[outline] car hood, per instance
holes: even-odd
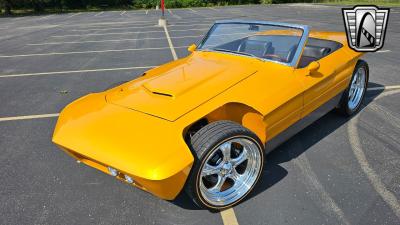
[[[211,52],[195,52],[189,57],[166,64],[150,71],[138,79],[132,81],[113,89],[109,90],[106,96],[107,102],[158,117],[171,121],[175,121],[176,119],[212,98],[257,72],[256,66],[257,60],[252,58]]]

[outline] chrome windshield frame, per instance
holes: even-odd
[[[286,65],[296,68],[300,59],[300,57],[307,42],[310,31],[309,26],[289,23],[273,22],[268,21],[252,20],[238,20],[235,19],[231,20],[217,20],[209,30],[200,42],[199,41],[198,48],[202,46],[209,36],[217,24],[249,24],[262,25],[277,26],[291,28],[296,29],[300,29],[303,31],[299,43],[292,61],[290,63],[280,62],[261,58],[257,58],[264,61],[268,61]]]

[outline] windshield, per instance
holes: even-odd
[[[216,23],[210,30],[207,35],[203,40],[198,48],[199,50],[208,51],[215,51],[249,56],[282,63],[289,64],[293,61],[294,57],[303,33],[303,29],[276,25],[271,25],[252,23]]]

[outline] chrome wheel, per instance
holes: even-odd
[[[351,82],[348,98],[348,108],[353,111],[354,110],[358,107],[361,102],[363,96],[365,91],[366,77],[366,71],[364,67],[360,67],[355,74]]]
[[[211,150],[200,169],[200,177],[199,181],[200,187],[200,192],[205,201],[212,205],[219,206],[228,205],[240,199],[247,194],[256,182],[260,172],[262,163],[261,150],[259,145],[253,140],[243,137],[236,137],[223,142]]]

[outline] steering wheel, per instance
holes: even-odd
[[[280,62],[286,62],[286,59],[281,58],[279,55],[271,54],[266,54],[262,57],[268,59],[276,60]]]

